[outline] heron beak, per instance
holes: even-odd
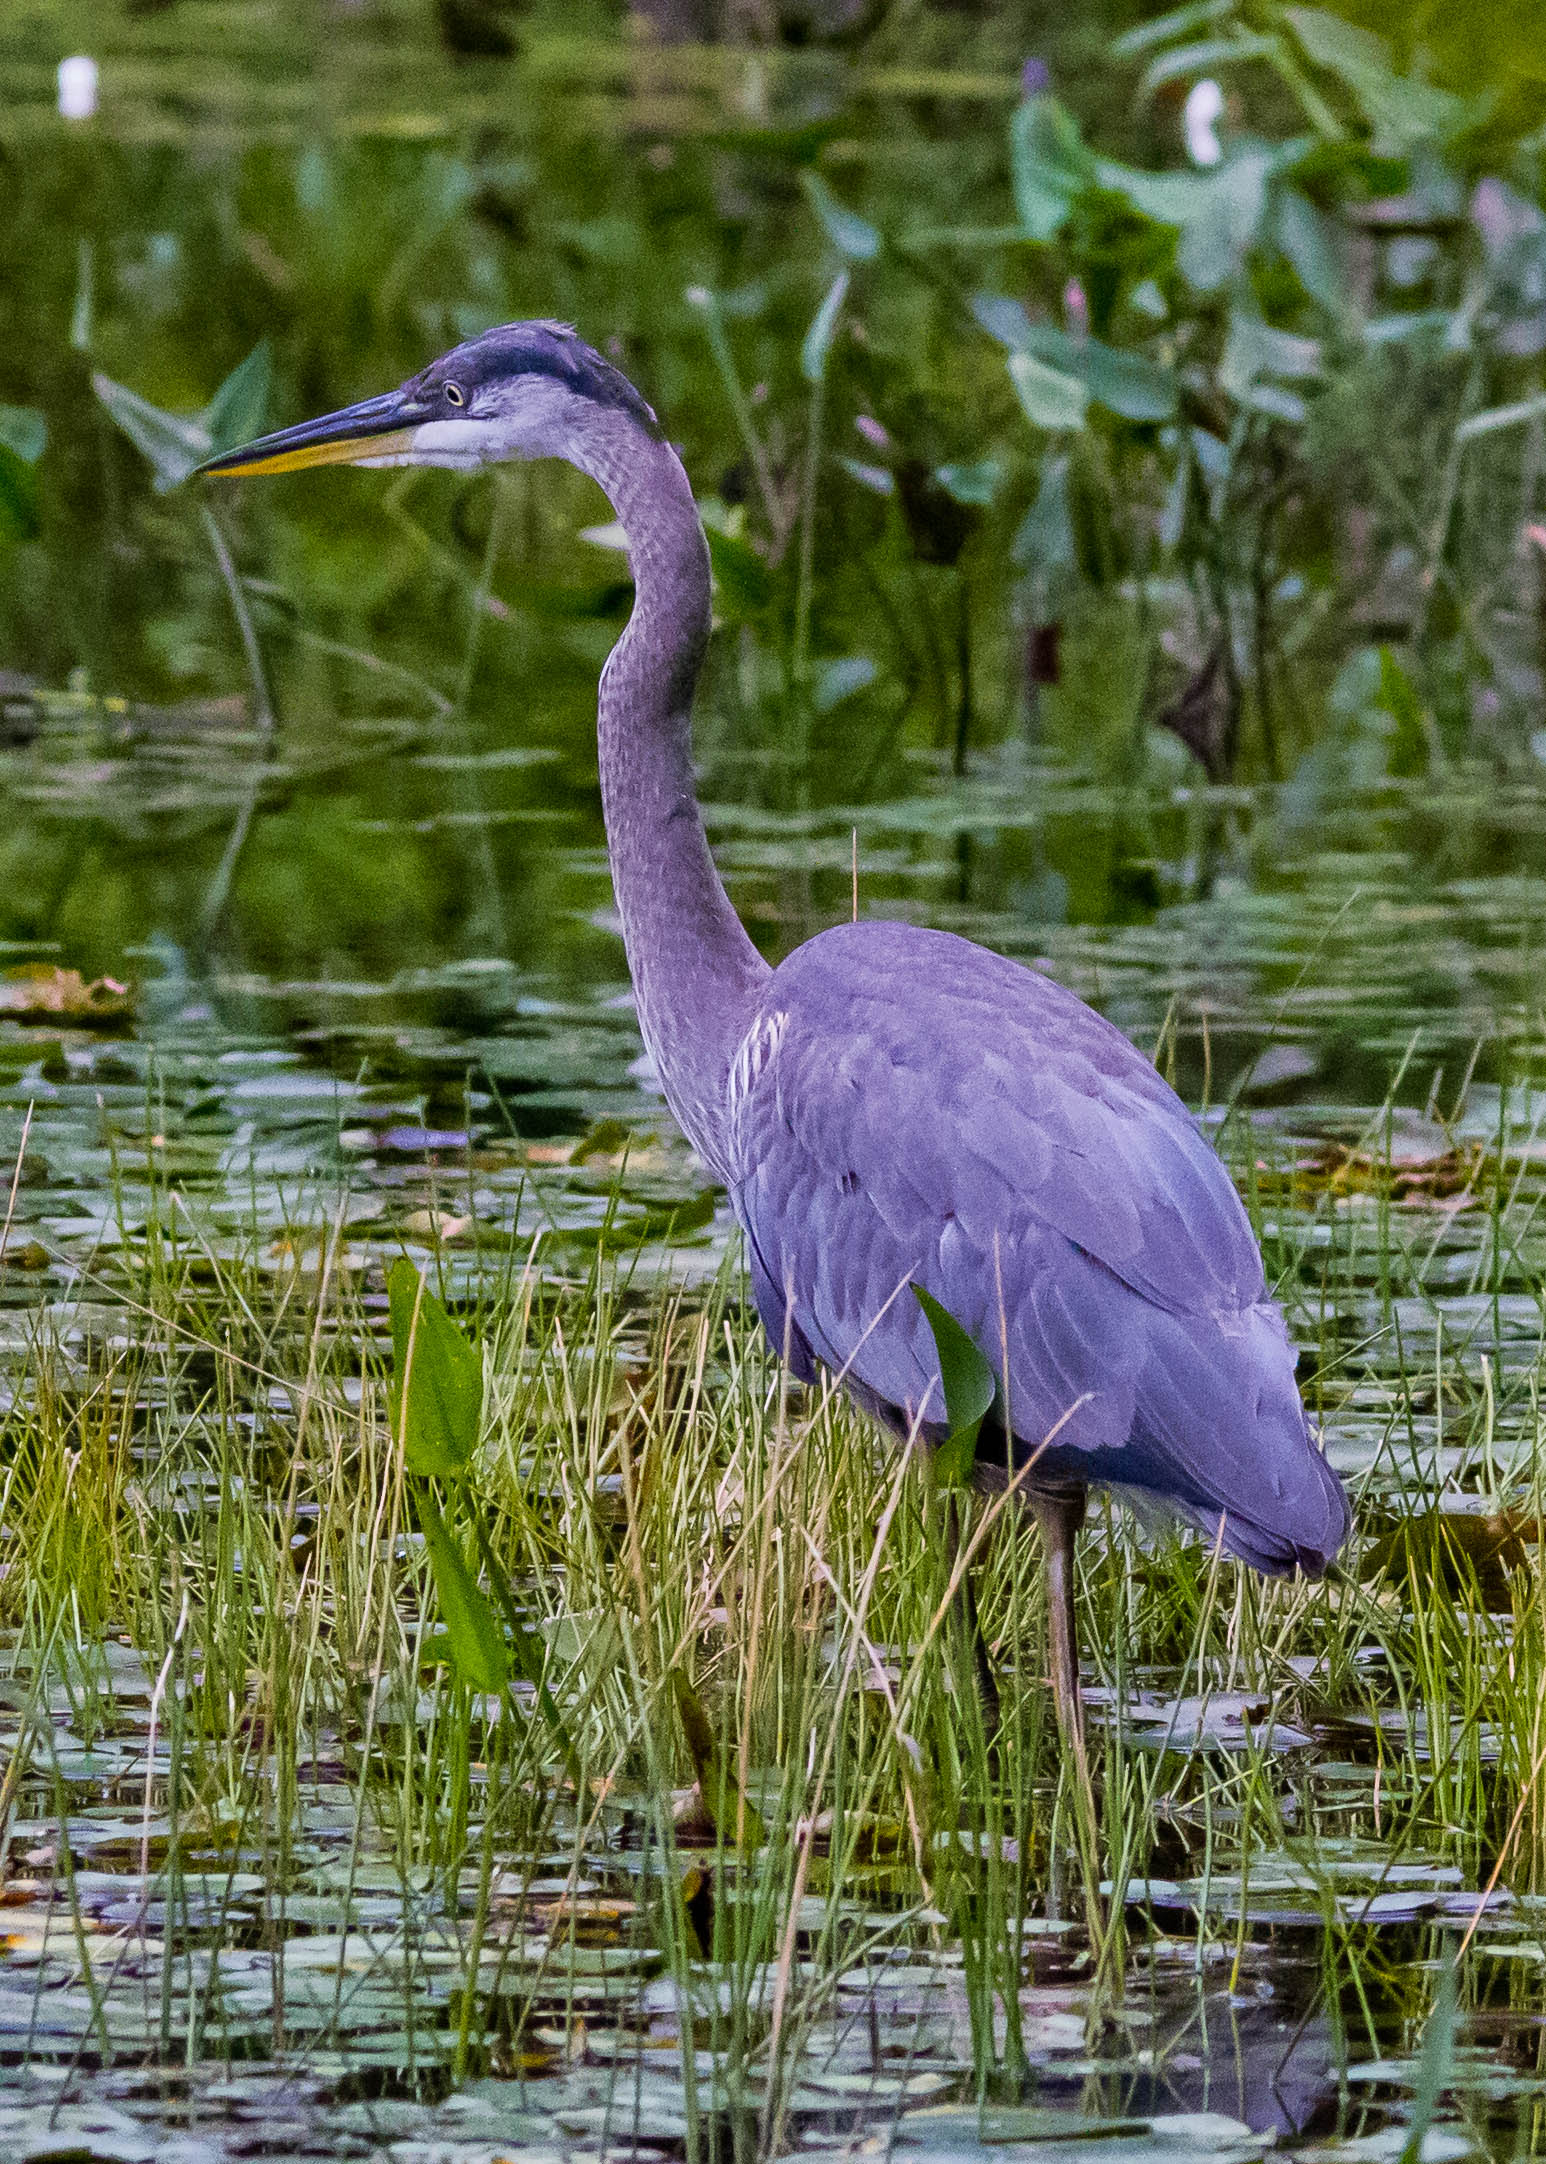
[[[278,474],[331,463],[366,464],[399,459],[412,452],[417,428],[424,421],[424,412],[397,390],[264,436],[244,446],[216,455],[195,469],[202,476],[242,476]]]

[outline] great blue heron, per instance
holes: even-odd
[[[456,347],[398,389],[211,459],[207,474],[273,474],[324,463],[469,469],[509,459],[562,458],[600,483],[626,532],[637,597],[599,683],[599,764],[611,866],[642,1033],[674,1116],[729,1195],[746,1240],[754,1298],[769,1339],[803,1381],[823,1367],[895,1434],[939,1439],[945,1412],[936,1340],[912,1286],[922,1286],[970,1334],[995,1371],[999,1393],[977,1443],[984,1481],[1019,1477],[1041,1525],[1048,1573],[1052,1682],[1064,1734],[1080,1740],[1072,1551],[1092,1482],[1163,1500],[1262,1573],[1322,1572],[1348,1533],[1348,1501],[1306,1425],[1286,1332],[1242,1204],[1218,1158],[1179,1099],[1121,1032],[1049,978],[953,935],[890,921],[843,923],[817,935],[770,969],[739,922],[712,863],[695,794],[689,713],[710,630],[710,562],[687,474],[650,408],[628,379],[565,326],[533,321],[495,328]]]

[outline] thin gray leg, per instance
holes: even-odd
[[[1048,1593],[1050,1667],[1055,1709],[1064,1741],[1074,1752],[1082,1769],[1085,1763],[1074,1595],[1074,1560],[1076,1536],[1085,1518],[1086,1490],[1080,1489],[1057,1492],[1032,1492],[1029,1500],[1041,1532]]]

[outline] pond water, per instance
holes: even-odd
[[[697,739],[710,833],[736,905],[770,957],[854,909],[948,926],[1048,969],[1114,1018],[1212,1118],[1260,1217],[1336,1463],[1360,1488],[1369,1545],[1344,1601],[1390,1619],[1399,1659],[1354,1620],[1281,1641],[1252,1675],[1157,1628],[1091,1685],[1092,1732],[1158,1769],[1152,1843],[1110,1873],[1133,1918],[1124,1988],[1114,1993],[1044,1885],[1017,1948],[1027,2083],[973,2084],[981,2008],[955,1926],[883,1878],[799,1882],[787,1947],[671,1957],[641,1769],[541,1818],[541,1845],[445,1870],[392,1820],[390,1755],[422,1709],[318,1717],[286,1758],[260,1681],[211,1713],[169,1572],[160,1623],[87,1597],[42,1621],[25,1592],[44,1533],[8,1527],[7,1870],[0,1909],[0,2128],[19,2156],[506,2155],[1009,2152],[1377,2158],[1534,2154],[1541,2137],[1540,1503],[1537,1470],[1546,782],[1494,762],[1393,779],[1323,728],[1326,684],[1285,725],[1282,779],[1211,788],[1150,715],[1127,602],[1090,599],[1064,623],[1057,683],[1033,682],[1034,602],[1013,548],[1035,477],[996,488],[953,562],[912,553],[874,479],[874,423],[933,466],[1015,455],[1002,359],[907,235],[999,220],[1025,36],[1006,20],[918,10],[910,54],[669,52],[577,9],[521,17],[515,58],[453,60],[416,10],[201,5],[31,10],[0,25],[2,401],[47,419],[36,501],[0,548],[0,1144],[13,1169],[0,1262],[9,1471],[37,1483],[50,1390],[64,1406],[68,1480],[91,1473],[96,1399],[134,1415],[133,1509],[225,1550],[234,1493],[286,1528],[297,1378],[368,1404],[386,1264],[405,1248],[486,1320],[527,1267],[556,1312],[589,1298],[598,1253],[627,1264],[629,1359],[665,1286],[710,1312],[730,1239],[725,1210],[672,1130],[641,1056],[606,872],[595,780],[594,678],[629,606],[604,503],[571,474],[302,476],[211,498],[264,658],[255,684],[196,488],[164,494],[90,392],[93,368],[165,409],[198,410],[261,338],[272,340],[271,424],[386,387],[460,335],[518,314],[571,319],[648,386],[719,530],[735,542],[754,486],[715,327],[767,448],[793,551],[807,410],[800,346],[832,275],[832,195],[885,237],[858,295],[810,542],[809,662],[798,697],[760,601],[724,602]],[[1043,50],[1086,121],[1158,161],[1175,116],[1134,117],[1095,65],[1111,23],[1060,26]],[[68,125],[54,111],[54,61],[74,47],[102,53],[100,113]],[[756,2055],[793,1974],[802,2015],[781,2093]],[[469,1973],[481,1979],[497,2050],[452,2052]],[[1399,1637],[1424,1574],[1454,1608],[1420,1645]],[[1447,2014],[1433,1977],[1465,1938],[1461,2014]],[[201,1720],[197,1827],[177,1801]],[[251,1372],[227,1407],[219,1355],[240,1344]],[[252,1461],[200,1453],[228,1415]],[[360,1304],[328,1309],[330,1271]]]

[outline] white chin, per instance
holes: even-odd
[[[456,469],[473,469],[513,455],[510,447],[503,442],[497,425],[487,420],[463,419],[438,420],[421,423],[412,430],[411,448],[375,458],[361,458],[354,462],[362,466],[387,467],[432,465]]]

